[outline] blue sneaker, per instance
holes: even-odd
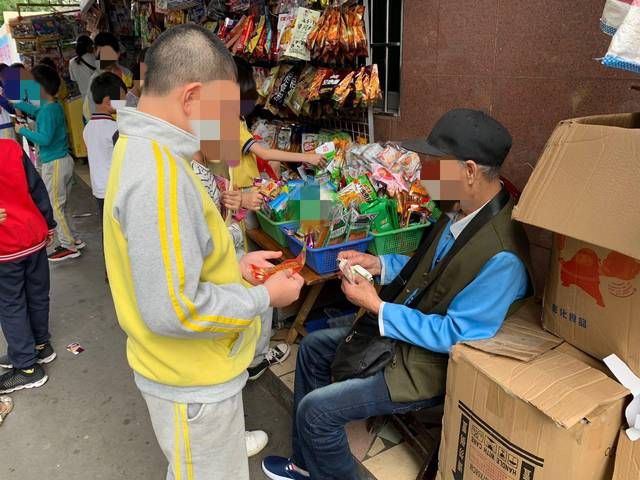
[[[309,480],[309,475],[302,473],[303,471],[295,466],[291,459],[277,456],[269,456],[264,459],[262,465],[263,471],[267,477],[273,480]]]

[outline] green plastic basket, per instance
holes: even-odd
[[[412,226],[381,233],[372,233],[373,240],[369,245],[369,252],[375,255],[396,254],[403,254],[412,252],[416,250],[420,243],[423,235],[427,228],[431,224],[417,224]]]
[[[256,211],[258,222],[262,230],[273,239],[282,247],[287,247],[288,245],[286,235],[280,228],[281,226],[290,225],[295,225],[297,222],[289,220],[290,221],[276,222],[270,219],[266,216],[260,211]]]

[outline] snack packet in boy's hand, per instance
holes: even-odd
[[[293,274],[300,272],[304,266],[306,259],[306,245],[305,245],[299,255],[293,259],[288,259],[275,266],[268,268],[258,267],[255,265],[251,265],[251,270],[254,277],[257,281],[262,282],[266,281],[271,276],[280,271],[291,270]]]

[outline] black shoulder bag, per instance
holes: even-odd
[[[355,322],[350,332],[338,347],[331,368],[333,381],[341,381],[353,378],[365,378],[371,376],[384,369],[393,359],[395,354],[396,340],[380,335],[377,317],[368,312]],[[448,253],[435,267],[435,271],[426,285],[422,286],[407,305],[415,309],[425,292],[462,248],[483,226],[494,218],[506,205],[511,197],[504,187],[471,221],[456,240]],[[418,249],[393,282],[382,290],[380,296],[383,301],[392,302],[398,297],[419,265],[421,259],[446,226],[449,220],[444,214],[437,224],[430,228],[430,232],[422,242]]]

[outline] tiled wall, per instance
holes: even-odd
[[[377,140],[398,140],[427,134],[437,118],[452,107],[482,108],[505,124],[514,137],[513,147],[504,167],[505,176],[521,189],[524,185],[548,137],[559,120],[586,115],[640,110],[640,92],[630,90],[631,85],[640,83],[640,76],[606,68],[594,59],[605,55],[610,38],[599,31],[598,24],[605,0],[405,0],[400,117],[396,118],[375,117],[375,135]],[[539,284],[544,274],[550,238],[542,232],[530,232]]]

